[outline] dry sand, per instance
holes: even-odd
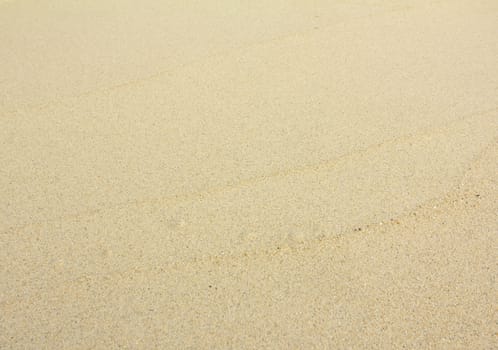
[[[161,1],[143,0],[66,1],[0,0],[0,349],[152,349],[497,349],[498,342],[498,1],[439,1],[364,0],[348,1]]]

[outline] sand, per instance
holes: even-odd
[[[138,1],[122,0],[81,1],[0,0],[0,349],[498,349],[498,4],[495,0],[415,1],[386,0],[328,1]]]

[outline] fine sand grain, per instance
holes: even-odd
[[[494,0],[414,1],[388,0],[324,1],[154,1],[108,0],[96,1],[0,0],[0,349],[497,349],[498,339],[498,2]]]

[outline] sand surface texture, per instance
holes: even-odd
[[[253,1],[1,0],[0,15],[0,349],[498,349],[498,2],[481,0],[428,1],[374,0]]]

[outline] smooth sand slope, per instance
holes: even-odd
[[[498,1],[324,1],[143,1],[119,0],[85,1],[0,0],[0,349],[314,349],[495,349],[498,345]]]

